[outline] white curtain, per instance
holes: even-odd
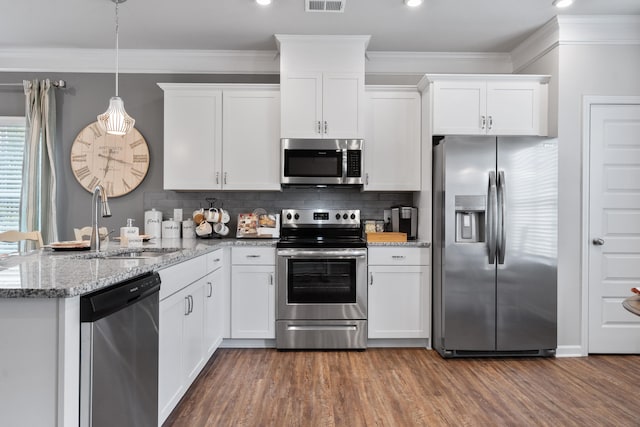
[[[20,217],[21,230],[25,231],[40,230],[45,243],[50,243],[58,240],[56,209],[56,171],[54,157],[56,112],[55,89],[49,79],[41,81],[37,80],[23,81],[27,119],[25,148],[24,155]]]

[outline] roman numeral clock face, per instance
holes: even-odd
[[[148,146],[144,138],[137,129],[133,128],[128,134],[121,136],[107,134],[99,126],[97,122],[93,122],[84,128],[76,137],[71,147],[71,167],[75,177],[82,187],[91,193],[97,184],[102,184],[110,198],[124,195],[132,191],[142,182],[146,175],[149,167],[149,153]]]

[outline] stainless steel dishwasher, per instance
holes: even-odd
[[[124,427],[129,426],[157,426],[158,418],[158,328],[160,276],[156,273],[149,273],[81,297],[80,302],[81,333],[80,394],[80,425],[93,427],[112,426]]]

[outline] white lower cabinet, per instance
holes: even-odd
[[[222,273],[222,249],[216,251],[168,268],[160,271],[161,282],[161,297],[159,311],[159,411],[158,420],[159,426],[163,423],[188,389],[222,340],[224,299],[222,295],[224,277]],[[219,265],[210,261],[211,256],[220,260]]]
[[[231,299],[231,339],[275,339],[275,250],[271,248],[257,248],[243,247],[241,248],[232,248]]]
[[[370,247],[368,251],[369,262],[368,293],[368,339],[397,339],[430,338],[430,285],[428,259],[429,255],[428,248],[414,247],[404,248]]]

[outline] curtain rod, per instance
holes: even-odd
[[[65,88],[66,86],[66,81],[62,80],[56,80],[51,82],[52,85],[57,88]],[[23,87],[23,83],[0,83],[0,86],[8,86]]]

